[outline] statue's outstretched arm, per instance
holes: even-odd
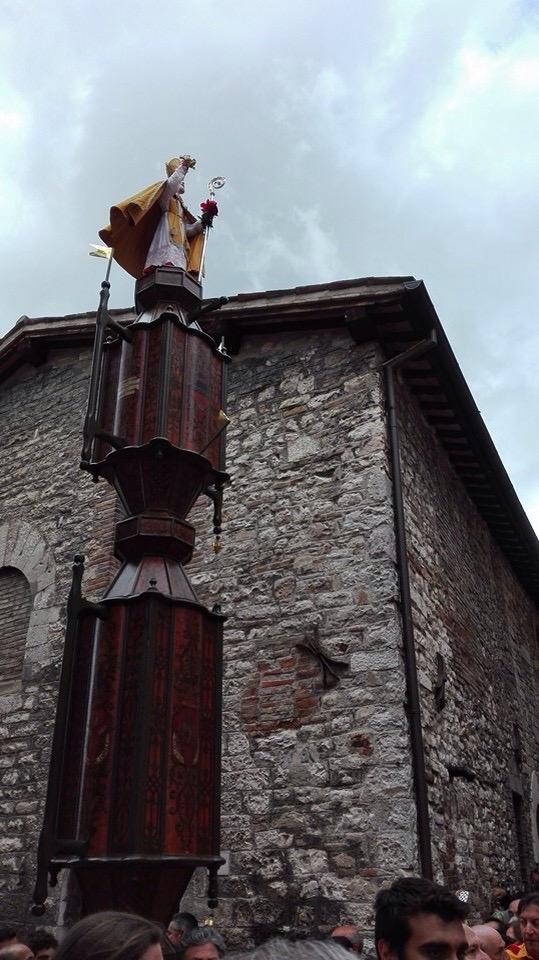
[[[184,165],[179,165],[173,173],[168,178],[166,182],[160,198],[160,205],[162,210],[167,210],[170,201],[183,183],[188,167]]]

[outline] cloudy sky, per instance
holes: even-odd
[[[107,221],[110,204],[161,177],[163,159],[187,151],[199,160],[186,185],[187,201],[195,211],[211,176],[224,174],[229,180],[219,196],[220,214],[211,238],[205,293],[209,296],[366,276],[409,275],[423,278],[510,476],[533,522],[539,530],[539,482],[537,446],[539,328],[536,303],[539,220],[539,0],[233,0],[168,0],[83,0],[0,0],[0,251],[3,267],[0,289],[0,335],[22,316],[56,315],[94,309],[105,261],[87,257],[88,245]],[[113,269],[111,306],[132,304],[132,280]]]

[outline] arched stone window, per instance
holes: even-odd
[[[0,693],[8,692],[21,679],[25,648],[32,607],[32,594],[29,582],[21,571],[13,567],[0,567]]]
[[[25,520],[14,519],[0,523],[0,714],[8,714],[16,708],[14,696],[22,702],[24,686],[51,661],[51,631],[56,631],[61,618],[61,611],[56,602],[55,569],[54,558],[46,541],[38,529]]]

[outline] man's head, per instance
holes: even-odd
[[[182,943],[184,937],[188,935],[193,930],[198,927],[198,922],[192,913],[185,912],[180,912],[173,916],[168,925],[166,933],[168,938],[173,945],[178,946]]]
[[[334,928],[329,936],[346,949],[359,955],[362,951],[363,947],[363,940],[356,926],[352,924],[343,924]]]
[[[0,926],[0,950],[7,946],[17,943],[18,939],[16,929],[10,926]]]
[[[492,926],[488,924],[479,924],[471,927],[472,933],[478,937],[482,951],[487,954],[490,960],[505,960],[505,941],[501,934]]]
[[[101,911],[87,916],[73,925],[62,940],[57,956],[58,960],[110,960],[163,960],[161,944],[162,940],[162,930],[156,924],[140,916],[114,911]]]
[[[518,917],[522,936],[524,944],[529,955],[534,960],[539,960],[539,892],[533,892],[521,897],[518,908]]]
[[[464,928],[467,945],[465,954],[466,960],[489,960],[489,957],[482,947],[480,939],[477,933],[471,927],[464,923]]]
[[[45,930],[37,929],[29,939],[29,945],[34,954],[35,960],[51,960],[55,957],[58,946],[58,942],[52,934]]]
[[[245,953],[227,954],[227,960],[349,960],[349,954],[335,941],[330,938],[322,941],[307,939],[294,939],[273,938],[266,941],[259,946]]]
[[[496,886],[491,890],[491,904],[492,910],[502,910],[506,909],[511,896],[506,887]]]
[[[446,888],[423,878],[400,878],[388,888],[379,891],[375,903],[375,942],[379,960],[463,960],[468,946],[464,931],[463,922],[467,914],[467,906]]]
[[[17,942],[0,949],[0,960],[33,960],[33,954],[30,948],[25,944]]]
[[[211,927],[198,927],[185,936],[181,944],[181,960],[221,960],[227,950],[223,939],[219,933]]]

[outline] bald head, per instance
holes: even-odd
[[[464,928],[467,944],[466,955],[465,953],[466,960],[490,960],[488,955],[481,945],[481,942],[477,933],[472,927],[465,923]]]
[[[358,954],[361,953],[363,946],[363,939],[360,934],[358,928],[352,924],[343,924],[336,927],[331,931],[330,936],[340,942],[341,938],[348,941],[350,945],[347,949]],[[346,944],[340,944],[344,946]]]
[[[486,953],[491,960],[504,960],[505,943],[503,938],[499,932],[495,928],[488,924],[481,924],[472,926],[471,930],[478,936],[482,950]]]
[[[0,951],[6,947],[19,942],[15,928],[8,926],[2,926],[0,929]]]
[[[27,945],[20,943],[15,943],[0,949],[0,960],[33,960],[34,955],[31,949]]]

